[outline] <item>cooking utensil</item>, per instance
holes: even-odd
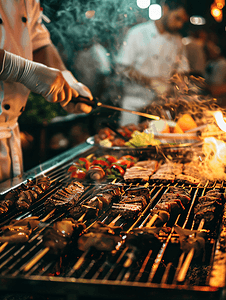
[[[81,102],[79,103],[84,103],[94,108],[101,107],[110,109],[120,111],[126,112],[134,114],[151,119],[158,120],[160,120],[160,117],[158,116],[153,115],[146,113],[144,113],[127,109],[124,109],[124,108],[107,105],[100,102],[95,98],[91,101],[88,97],[78,96],[77,98],[73,97],[71,101],[76,102],[74,103]]]

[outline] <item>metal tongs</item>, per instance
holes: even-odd
[[[127,109],[124,109],[124,108],[107,105],[100,102],[95,98],[92,99],[94,100],[90,100],[88,97],[84,97],[79,95],[77,98],[73,97],[71,101],[75,102],[73,103],[81,102],[79,103],[84,103],[94,108],[101,107],[111,109],[113,110],[126,112],[134,114],[151,119],[156,120],[160,120],[160,117],[158,116],[153,115],[146,113],[144,113]]]

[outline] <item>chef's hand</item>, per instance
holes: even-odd
[[[73,90],[65,79],[63,73],[59,70],[54,68],[50,68],[42,64],[31,61],[18,56],[4,50],[4,57],[2,69],[0,75],[0,80],[4,80],[10,82],[20,82],[33,92],[42,95],[47,101],[55,103],[56,102],[60,102],[63,107],[67,107],[67,111],[74,112],[90,112],[92,108],[87,105],[88,109],[82,105],[77,107],[73,106],[74,110],[67,106],[74,95],[76,98],[85,89],[80,83],[76,82],[76,86]],[[90,92],[89,98],[92,99],[92,96]]]
[[[70,71],[66,70],[61,72],[62,73],[67,83],[68,83],[72,90],[72,97],[76,98],[80,95],[89,98],[91,101],[93,98],[90,89],[80,82],[78,82]],[[92,107],[87,105],[83,103],[77,103],[73,101],[68,102],[66,104],[63,102],[61,103],[62,107],[69,113],[90,113],[92,109]]]

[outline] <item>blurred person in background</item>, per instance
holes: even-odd
[[[51,41],[49,32],[42,23],[42,12],[40,6],[39,0],[26,0],[24,1],[3,1],[0,7],[0,39],[1,43],[0,52],[0,145],[0,181],[22,174],[23,170],[22,154],[19,129],[17,121],[20,114],[24,111],[30,91],[42,95],[47,101],[55,103],[59,102],[68,113],[90,113],[91,107],[80,103],[74,104],[71,100],[72,96],[76,97],[80,94],[86,96],[92,100],[92,95],[89,89],[84,85],[76,80],[70,71],[67,70],[58,52]]]
[[[226,45],[225,34],[219,38],[218,44],[215,40],[208,40],[204,48],[205,49],[206,59],[207,60],[204,77],[206,81],[208,89],[213,97],[217,98],[217,102],[221,107],[226,108]]]
[[[191,24],[189,32],[187,37],[183,38],[183,42],[185,46],[187,58],[189,63],[190,71],[191,75],[204,77],[205,70],[206,64],[206,58],[204,48],[208,35],[205,29],[196,26],[195,29]]]
[[[149,21],[132,27],[128,32],[116,59],[117,67],[117,71],[124,81],[124,91],[121,103],[121,107],[137,111],[151,103],[156,95],[163,95],[167,93],[170,88],[170,79],[173,74],[181,74],[189,72],[189,66],[182,40],[182,36],[178,33],[183,27],[185,23],[189,21],[189,5],[186,1],[180,0],[166,0],[162,6],[163,13],[161,18],[155,21]],[[139,116],[122,113],[120,123],[121,126],[130,123],[139,123]]]

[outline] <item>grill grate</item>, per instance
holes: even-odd
[[[179,236],[175,231],[175,225],[188,229],[196,230],[198,225],[194,223],[194,213],[193,209],[197,202],[199,197],[206,194],[210,189],[219,189],[223,194],[225,190],[225,182],[207,182],[203,185],[194,186],[180,182],[164,182],[156,180],[150,181],[148,187],[151,198],[150,202],[137,217],[130,219],[118,216],[112,215],[112,205],[107,206],[96,218],[84,219],[88,230],[99,222],[106,225],[113,223],[122,228],[121,240],[114,251],[98,251],[92,247],[84,252],[78,249],[76,243],[71,243],[68,247],[65,255],[57,258],[47,251],[44,255],[42,239],[45,228],[68,215],[68,210],[50,212],[45,210],[44,203],[48,197],[71,181],[67,173],[71,160],[43,174],[49,177],[52,183],[51,188],[36,202],[32,205],[28,211],[18,212],[12,212],[1,220],[1,227],[13,219],[21,219],[31,216],[37,216],[41,220],[45,220],[45,225],[34,230],[25,244],[10,244],[4,243],[0,244],[0,278],[2,290],[10,291],[13,285],[15,291],[25,292],[35,292],[69,295],[80,295],[89,296],[94,294],[100,298],[106,297],[120,299],[135,299],[143,292],[148,297],[154,297],[159,298],[167,294],[169,299],[179,299],[183,296],[195,298],[220,299],[224,293],[225,283],[225,255],[220,242],[221,234],[225,229],[225,207],[219,217],[215,228],[205,241],[205,255],[202,262],[198,256],[193,258],[183,279],[179,281],[179,275],[187,255],[180,249]],[[153,247],[145,247],[141,249],[134,247],[129,247],[126,242],[127,235],[135,229],[145,227],[150,217],[150,213],[169,188],[174,186],[189,189],[191,200],[184,213],[173,220],[170,231],[162,231],[159,235],[159,243]],[[81,205],[96,194],[103,185],[87,184],[84,193],[80,198],[77,205]],[[221,267],[221,278],[215,273]],[[34,257],[38,260],[29,267],[30,261],[34,262]],[[131,188],[139,185],[131,184],[127,186]]]

